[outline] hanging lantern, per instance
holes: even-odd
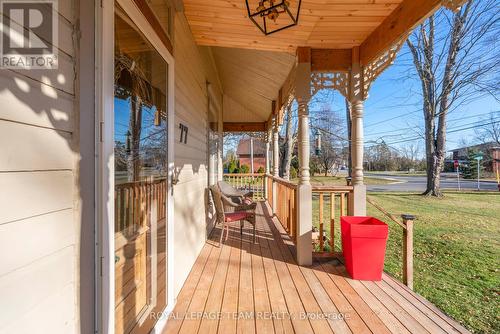
[[[317,129],[315,136],[315,153],[318,157],[321,153],[321,133],[319,129]]]
[[[255,0],[250,0],[251,4],[246,0],[246,5],[249,18],[265,35],[268,35],[299,24],[298,22],[301,4],[301,0],[263,0],[259,0],[257,5]],[[291,6],[291,1],[297,6],[295,7]]]

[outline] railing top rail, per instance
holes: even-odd
[[[156,184],[164,182],[167,180],[165,177],[161,177],[163,178],[159,178],[152,180],[154,181],[134,181],[117,184],[115,186],[116,189],[131,187],[135,186],[148,185]]]
[[[354,188],[353,186],[313,186],[312,188],[312,192],[328,192],[341,193],[345,193],[352,192]]]
[[[297,184],[287,180],[267,174],[266,176],[271,178],[272,179],[276,182],[289,188],[296,189],[297,189],[298,185]]]
[[[229,176],[236,177],[238,176],[243,177],[252,176],[256,177],[260,177],[265,175],[265,173],[224,173],[223,176]]]
[[[406,227],[402,222],[398,221],[396,217],[388,212],[375,202],[371,199],[368,197],[366,198],[367,202],[374,206],[376,208],[380,211],[386,216],[394,222],[399,225],[404,229],[406,229]]]

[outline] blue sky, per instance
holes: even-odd
[[[393,65],[380,75],[372,85],[369,93],[369,97],[365,102],[364,130],[366,147],[371,145],[375,142],[383,140],[391,146],[397,149],[412,144],[419,143],[422,156],[424,153],[424,143],[421,138],[424,127],[422,107],[421,84],[416,72],[410,50],[405,42]],[[447,116],[447,151],[464,145],[477,143],[477,137],[478,125],[490,122],[487,118],[493,113],[494,121],[500,122],[500,103],[493,96],[474,94],[474,98],[467,97],[467,104],[459,100],[452,106]],[[498,23],[498,12],[494,12],[496,6],[494,1],[477,2],[476,13],[469,17],[476,17],[480,19],[470,21],[468,33],[462,45],[475,45],[470,49],[462,48],[460,55],[468,53],[468,60],[465,64],[475,68],[484,68],[485,64],[492,64],[492,59],[497,60],[500,55],[498,34],[500,30]],[[434,59],[436,65],[439,51],[448,49],[450,25],[453,21],[451,12],[442,9],[435,17],[436,31],[436,53]],[[322,91],[317,94],[316,99],[322,102],[311,102],[310,110],[320,110],[329,109],[335,111],[345,120],[345,104],[344,99],[340,94]],[[498,62],[496,68],[485,72],[489,74],[485,78],[495,83],[493,89],[498,94],[500,83],[493,80],[499,80],[500,76]],[[482,37],[479,43],[474,43],[474,37],[485,27],[490,27]],[[490,26],[487,22],[496,22]],[[486,10],[487,15],[479,10]],[[438,73],[438,80],[442,74]],[[439,66],[441,72],[443,66]],[[409,37],[414,41],[414,37]]]
[[[421,134],[424,128],[420,82],[412,66],[412,60],[406,45],[400,51],[393,65],[383,72],[371,86],[368,98],[365,103],[364,125],[366,146],[370,146],[375,141],[383,140],[391,146],[398,149],[410,143],[419,143],[422,156],[424,152],[424,143],[422,139],[417,139]],[[487,95],[479,95],[467,104],[459,103],[454,106],[454,110],[448,114],[447,151],[462,146],[463,141],[471,144],[476,142],[476,129],[461,130],[484,122],[491,112],[495,112],[495,116],[500,122],[500,103],[491,96]],[[345,120],[344,98],[338,93],[320,91],[314,100],[320,100],[310,104],[310,110],[321,110],[327,108],[337,112],[341,118]]]

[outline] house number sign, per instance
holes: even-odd
[[[185,125],[181,123],[179,125],[180,130],[181,128],[180,143],[188,144],[187,143],[188,127]]]

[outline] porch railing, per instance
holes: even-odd
[[[152,181],[129,182],[115,185],[115,233],[120,232],[126,235],[132,234],[138,231],[139,229],[148,225],[148,215],[151,211],[151,205],[156,202],[157,208],[157,219],[159,221],[165,218],[166,208],[166,202],[167,186],[166,179],[160,179]]]
[[[269,175],[266,175],[267,185],[267,196],[269,204],[272,208],[274,213],[294,243],[296,243],[297,231],[297,224],[298,220],[297,215],[298,202],[297,197],[297,184],[288,181],[280,178]]]
[[[315,257],[325,257],[334,256],[335,252],[335,225],[339,221],[341,216],[352,215],[349,208],[353,208],[350,202],[353,200],[353,186],[313,186],[312,190],[313,204],[313,226],[314,224],[314,219],[317,223],[313,230],[313,249]]]
[[[223,175],[223,180],[230,184],[235,188],[239,190],[248,191],[253,191],[253,200],[265,200],[265,174],[259,174],[255,173],[253,174],[249,173],[245,174],[227,173]]]
[[[412,215],[405,214],[401,215],[401,221],[396,217],[387,211],[374,201],[371,198],[367,197],[367,202],[373,206],[389,219],[396,224],[402,228],[403,232],[403,238],[402,242],[403,248],[403,263],[402,267],[403,271],[403,283],[413,290],[413,228],[415,217]]]

